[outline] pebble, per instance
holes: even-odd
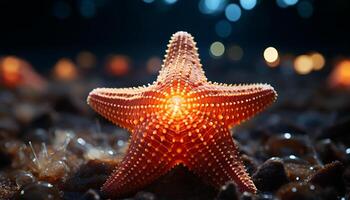
[[[252,176],[253,181],[258,189],[259,190],[265,192],[271,192],[277,190],[280,186],[289,182],[286,172],[284,168],[284,164],[282,160],[279,158],[271,158],[263,163]]]
[[[47,182],[43,182],[39,181],[39,182],[32,183],[26,186],[21,190],[19,198],[21,200],[34,200],[32,199],[39,200],[57,200],[61,199],[61,196],[59,191],[56,187],[51,184]]]

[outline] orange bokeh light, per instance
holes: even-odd
[[[117,76],[121,76],[127,74],[129,71],[130,65],[130,61],[128,57],[127,56],[119,55],[112,55],[114,56],[110,56],[107,60],[106,67],[106,71],[112,75]]]
[[[8,87],[13,87],[17,86],[20,82],[21,80],[21,76],[20,72],[21,60],[18,58],[13,56],[10,56],[3,58],[0,65],[0,69],[1,79],[4,85]]]
[[[313,67],[313,62],[310,56],[306,55],[301,55],[297,57],[294,62],[294,68],[297,73],[303,75],[309,74],[312,71]]]
[[[65,80],[65,81],[69,80],[73,80],[77,78],[78,77],[78,73],[77,69],[75,65],[70,59],[66,58],[62,58],[58,60],[54,67],[53,72],[54,77],[59,80]]]
[[[6,87],[12,88],[20,86],[29,87],[31,88],[40,90],[45,88],[46,86],[46,81],[38,74],[37,73],[28,62],[22,59],[15,56],[7,56],[1,59],[0,60],[0,83]]]
[[[310,56],[311,59],[313,63],[313,70],[317,70],[316,71],[320,70],[324,67],[325,63],[325,59],[323,55],[317,52],[313,53]]]
[[[350,89],[350,60],[343,60],[345,61],[341,61],[334,69],[331,74],[329,79],[329,83],[331,87],[343,88],[347,88]]]

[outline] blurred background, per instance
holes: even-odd
[[[161,0],[118,1],[106,0],[70,0],[32,1],[4,0],[0,3],[1,44],[0,48],[1,66],[14,74],[15,59],[20,59],[42,76],[52,75],[62,79],[73,79],[81,75],[81,70],[86,73],[97,72],[101,75],[106,75],[114,80],[132,76],[140,76],[133,80],[134,85],[146,83],[154,79],[160,67],[168,40],[172,34],[179,30],[188,31],[194,36],[198,44],[200,55],[209,79],[216,81],[242,82],[247,80],[252,73],[261,74],[256,81],[268,81],[274,74],[280,78],[310,80],[309,76],[327,77],[336,66],[343,64],[345,79],[349,79],[350,67],[348,62],[350,51],[350,39],[348,29],[350,2],[345,0],[324,1],[306,0],[201,0],[197,1]],[[248,77],[237,76],[238,80],[233,79],[238,72],[245,73]],[[5,85],[13,85],[10,79]],[[3,77],[6,70],[2,69]],[[7,60],[8,56],[13,59]]]

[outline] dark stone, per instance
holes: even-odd
[[[315,185],[308,183],[296,182],[292,182],[283,186],[278,190],[276,194],[279,199],[282,200],[333,200],[337,199],[337,196],[334,190],[335,189],[329,188],[323,189],[316,185]]]
[[[282,157],[291,155],[295,155],[295,156],[308,158],[309,157],[313,157],[313,151],[308,139],[307,136],[301,135],[303,136],[297,136],[290,133],[286,133],[279,135],[270,137],[268,141],[265,144],[265,149],[268,155],[271,156],[278,157]]]
[[[235,183],[231,182],[230,182],[223,186],[222,187],[216,199],[219,200],[238,200],[239,198],[238,192]]]
[[[32,199],[39,200],[57,200],[61,199],[61,196],[59,191],[56,187],[49,183],[40,181],[38,182],[32,183],[24,187],[21,191],[19,197],[20,200],[34,200]]]
[[[253,181],[258,189],[258,190],[266,192],[271,192],[277,190],[280,186],[289,182],[282,160],[278,158],[271,158],[261,165],[253,175],[252,177]]]
[[[342,163],[338,161],[336,161],[326,165],[322,168],[317,171],[311,178],[309,182],[315,184],[316,184],[324,188],[330,187],[333,188],[337,189],[338,192],[343,193],[345,189],[344,186],[343,177],[344,167]]]
[[[158,199],[174,200],[183,199],[193,199],[210,200],[214,199],[217,194],[217,192],[214,188],[203,182],[200,178],[196,176],[186,168],[182,165],[178,165],[171,170],[166,174],[155,181],[142,190],[156,194]]]
[[[79,199],[82,200],[100,200],[101,198],[99,192],[95,190],[91,189],[88,190],[88,191],[84,193],[84,195]]]
[[[156,200],[156,197],[153,193],[147,192],[140,191],[142,192],[138,192],[134,197],[134,200]]]
[[[85,164],[81,166],[75,174],[64,183],[63,188],[67,191],[82,192],[86,191],[90,189],[94,189],[99,190],[100,188],[106,180],[110,175],[115,167],[116,167],[116,163],[109,163],[96,160],[92,160],[90,161],[89,161]]]
[[[319,155],[320,158],[324,164],[330,163],[336,160],[338,160],[344,162],[346,161],[346,157],[345,152],[340,150],[334,143],[331,139],[327,138],[317,142],[317,143],[315,146],[316,150]]]

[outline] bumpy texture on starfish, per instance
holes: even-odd
[[[182,164],[213,186],[218,187],[231,180],[238,184],[241,190],[255,193],[257,189],[245,169],[236,146],[230,133],[229,128],[249,118],[262,110],[274,101],[277,95],[273,88],[269,85],[265,84],[237,85],[228,85],[208,82],[204,74],[197,51],[196,44],[190,34],[185,32],[177,32],[171,38],[161,71],[157,79],[153,84],[146,87],[115,89],[102,88],[94,89],[89,95],[87,101],[92,108],[112,122],[132,132],[130,145],[126,155],[120,164],[102,187],[102,191],[110,196],[121,196],[141,188],[158,178],[177,165]]]

